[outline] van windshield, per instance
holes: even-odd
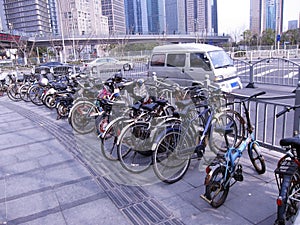
[[[214,51],[208,52],[209,55],[211,59],[213,65],[215,69],[219,68],[230,67],[228,66],[233,66],[233,61],[225,51],[221,50],[219,51]]]

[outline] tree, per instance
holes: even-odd
[[[243,33],[243,39],[245,44],[250,45],[251,45],[252,34],[251,30],[245,30]]]
[[[290,30],[288,30],[282,34],[282,39],[281,37],[282,42],[290,42],[288,43],[292,45],[299,44],[300,42],[300,28],[296,29]]]
[[[262,45],[274,45],[275,41],[275,31],[272,29],[268,29],[264,31],[263,31],[261,39]]]

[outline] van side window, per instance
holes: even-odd
[[[167,57],[167,66],[170,67],[184,67],[185,65],[185,61],[186,55],[184,54],[168,54]]]
[[[151,66],[164,67],[165,59],[165,54],[156,54],[152,56],[151,62]]]
[[[193,67],[202,68],[207,71],[208,71],[212,70],[210,68],[210,64],[207,58],[204,53],[191,53],[190,56],[190,66]]]

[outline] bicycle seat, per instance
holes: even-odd
[[[160,104],[156,103],[152,103],[148,104],[142,105],[142,108],[148,111],[152,111]]]
[[[300,148],[300,138],[298,137],[293,137],[289,138],[284,138],[280,140],[280,145],[283,146],[288,146],[292,145],[291,146],[296,148]]]
[[[164,106],[166,105],[168,101],[164,99],[156,99],[155,102],[156,103],[159,105]]]

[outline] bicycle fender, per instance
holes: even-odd
[[[70,119],[72,114],[74,110],[79,104],[84,104],[82,103],[87,104],[94,104],[89,101],[80,101],[78,102],[74,105],[72,107],[70,110],[68,118],[69,121]]]
[[[104,137],[102,136],[105,136],[110,128],[116,123],[116,121],[122,120],[126,123],[130,123],[129,124],[133,122],[135,120],[133,119],[129,119],[123,120],[125,119],[121,117],[117,117],[119,118],[116,118],[110,122],[109,123],[106,127],[104,132],[100,135],[97,137],[102,138]]]

